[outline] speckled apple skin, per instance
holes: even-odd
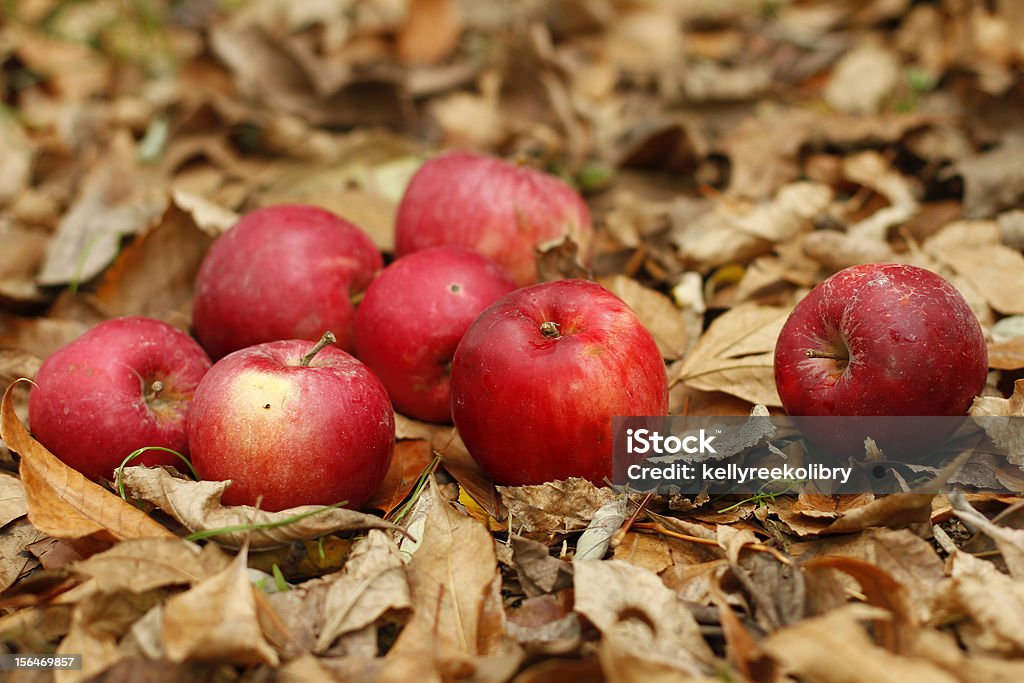
[[[904,264],[878,263],[852,267],[838,272],[817,286],[795,307],[780,333],[774,355],[775,378],[779,396],[787,413],[796,416],[962,416],[985,385],[988,366],[986,345],[978,320],[960,293],[941,276],[922,268]],[[924,434],[897,434],[909,423],[895,422],[889,445],[899,451],[911,445],[925,446],[930,439]],[[813,438],[836,450],[864,453],[863,439],[850,445],[839,442],[825,433]],[[807,350],[843,350],[849,350],[849,364],[826,358],[808,358]]]
[[[579,245],[582,260],[588,261],[593,234],[591,216],[583,199],[572,187],[556,177],[531,168],[467,152],[451,152],[428,160],[412,178],[400,203],[396,219],[396,255],[401,256],[433,246],[460,245],[476,250],[501,265],[521,287],[537,282],[534,247],[567,235]]]
[[[451,422],[451,399],[449,383],[449,367],[459,342],[470,325],[485,308],[517,287],[505,271],[483,255],[463,247],[447,246],[431,248],[402,257],[387,267],[370,286],[357,310],[355,329],[356,354],[382,381],[398,411],[415,419],[440,423]]]
[[[302,505],[326,505],[345,501],[348,508],[359,509],[381,484],[390,464],[395,438],[394,417],[390,401],[382,384],[364,364],[332,345],[319,351],[308,367],[300,366],[300,360],[314,345],[306,340],[285,340],[252,346],[230,354],[214,364],[196,391],[188,431],[193,463],[202,480],[232,480],[221,501],[228,505],[258,505],[264,510],[276,511]]]
[[[34,436],[58,458],[90,479],[112,478],[114,470],[132,451],[145,446],[161,446],[188,454],[186,423],[193,394],[212,362],[192,337],[161,321],[140,317],[124,317],[103,322],[49,356],[42,364],[29,397],[29,421]],[[134,465],[183,465],[173,454],[151,450],[130,463]],[[164,383],[158,398],[146,399],[147,388],[155,379]]]
[[[665,415],[669,403],[665,366],[651,334],[623,301],[602,286],[585,280],[562,280],[519,289],[494,303],[473,323],[456,350],[451,373],[452,408],[455,424],[472,457],[500,485],[528,485],[580,476],[600,485],[612,474],[612,416]],[[562,335],[556,339],[545,336],[540,329],[545,321],[557,323]]]
[[[371,239],[353,224],[321,208],[305,205],[275,205],[249,212],[213,244],[204,259],[197,276],[193,315],[193,333],[214,360],[236,350],[263,342],[287,339],[318,340],[328,329],[336,335],[340,348],[353,349],[352,332],[355,310],[350,298],[364,290],[384,263]]]

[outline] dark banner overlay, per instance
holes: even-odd
[[[1020,494],[1024,488],[1024,417],[801,417],[646,416],[613,418],[613,484],[663,494],[768,494],[805,492],[831,494],[890,493],[913,490],[961,490]]]

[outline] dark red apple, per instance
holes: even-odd
[[[370,238],[349,222],[321,208],[304,205],[276,205],[249,212],[211,246],[198,272],[193,313],[193,329],[198,340],[214,360],[231,352],[258,343],[286,339],[317,340],[325,329],[335,330],[342,348],[352,350],[353,297],[363,291],[383,264],[380,255]]]
[[[111,478],[116,467],[134,450],[148,446],[168,447],[186,455],[188,451],[186,424],[194,392],[212,363],[201,347],[190,336],[159,320],[139,317],[125,317],[102,322],[74,341],[50,355],[41,366],[29,397],[29,422],[36,439],[63,461],[90,479]],[[173,454],[150,450],[132,463],[148,465],[182,465]]]
[[[838,272],[814,288],[793,310],[778,337],[774,359],[775,381],[784,408],[791,416],[862,416],[867,417],[962,416],[985,385],[987,374],[987,348],[978,320],[963,297],[949,282],[931,271],[906,264],[876,263],[856,266]],[[837,454],[864,456],[864,436],[871,436],[888,455],[906,454],[909,449],[924,449],[949,436],[940,428],[928,428],[928,421],[913,422],[904,420],[870,421],[872,433],[854,433],[854,428],[869,422],[804,420],[800,426],[809,440]]]
[[[597,484],[612,474],[612,416],[665,415],[668,403],[666,371],[655,341],[631,309],[619,298],[599,284],[582,280],[562,280],[519,289],[494,303],[470,327],[456,350],[451,373],[452,409],[454,422],[471,455],[496,483],[507,485],[535,484],[581,476]]]
[[[315,344],[305,340],[285,340],[256,345],[232,353],[214,364],[195,393],[188,434],[193,463],[202,480],[232,480],[222,499],[225,504],[257,505],[270,512],[310,504],[326,505],[345,501],[347,507],[357,508],[370,498],[382,481],[390,463],[395,437],[394,418],[390,400],[382,384],[364,364],[330,344],[332,337]]]
[[[517,287],[506,273],[490,259],[466,248],[449,246],[431,248],[402,257],[387,267],[370,286],[358,308],[355,323],[356,354],[381,379],[398,411],[413,418],[433,422],[451,422],[451,399],[449,385],[449,369],[456,348],[467,328],[486,307]]]
[[[535,247],[568,236],[579,245],[581,257],[586,261],[592,239],[593,229],[589,210],[580,195],[562,180],[538,170],[467,152],[453,152],[436,157],[426,162],[411,180],[399,206],[396,221],[396,255],[401,256],[433,246],[460,245],[473,249],[491,258],[505,269],[521,287],[536,282]]]

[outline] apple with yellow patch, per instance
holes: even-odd
[[[232,480],[221,501],[230,505],[257,505],[263,510],[276,511],[302,505],[343,503],[353,510],[362,506],[381,484],[391,461],[395,437],[394,417],[389,396],[380,381],[363,363],[331,344],[335,337],[328,332],[317,344],[304,340],[285,340],[256,345],[234,352],[214,364],[196,391],[189,423],[189,443],[195,468],[203,480]]]

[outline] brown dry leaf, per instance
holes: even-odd
[[[822,556],[804,563],[803,568],[810,570],[825,568],[837,570],[853,578],[858,583],[866,603],[882,608],[890,613],[889,617],[875,621],[876,636],[882,645],[892,652],[898,653],[902,651],[906,635],[912,627],[916,626],[908,594],[904,586],[883,570],[874,564],[854,558],[837,556]]]
[[[1016,370],[1024,368],[1024,335],[999,342],[990,342],[988,346],[988,360],[990,368],[998,370]]]
[[[402,503],[412,490],[420,476],[431,462],[434,456],[433,449],[429,441],[421,440],[403,440],[396,443],[391,463],[382,483],[371,499],[366,503],[365,508],[380,510],[387,516]]]
[[[829,205],[833,195],[832,190],[824,184],[811,182],[798,182],[783,186],[771,201],[750,204],[739,201],[716,203],[712,209],[695,219],[673,215],[672,241],[682,259],[695,267],[706,270],[724,264],[746,261],[756,256],[769,252],[774,244],[791,240],[813,228],[812,219]]]
[[[38,279],[42,285],[59,285],[90,280],[107,266],[118,253],[122,237],[141,232],[154,223],[164,211],[168,202],[167,193],[153,176],[138,165],[135,146],[129,133],[116,134],[110,147],[90,170],[75,201],[64,215],[52,240]]]
[[[388,654],[389,665],[398,667],[410,659],[419,659],[426,671],[450,671],[472,667],[476,658],[490,653],[481,649],[481,608],[498,570],[493,539],[485,527],[477,521],[454,510],[440,494],[432,476],[431,487],[433,502],[427,514],[422,539],[408,566],[408,577],[414,611],[411,619]]]
[[[442,463],[449,474],[456,479],[462,489],[494,520],[504,520],[507,514],[503,503],[493,482],[471,456],[454,427],[434,432],[433,447],[442,457]]]
[[[912,643],[910,655],[939,664],[946,670],[954,674],[965,683],[1014,683],[1024,679],[1024,661],[1007,659],[964,652],[953,634],[932,630],[922,630],[917,633]]]
[[[322,617],[318,628],[319,636],[314,650],[319,653],[326,651],[339,636],[367,627],[386,616],[394,618],[404,616],[412,607],[409,585],[402,557],[395,542],[380,530],[371,530],[367,537],[354,545],[341,573],[330,585],[323,600]]]
[[[35,276],[45,255],[49,235],[43,230],[24,228],[12,221],[0,220],[0,239],[5,247],[0,253],[0,303],[15,310],[23,307],[41,303],[45,300],[35,283]]]
[[[571,478],[567,480],[530,486],[498,487],[498,491],[511,519],[512,530],[518,531],[551,533],[575,531],[585,529],[599,509],[617,495],[609,488],[599,488],[582,478]]]
[[[1024,302],[1015,292],[1024,291],[1024,256],[1018,251],[1002,245],[998,224],[991,221],[953,222],[927,240],[923,246],[925,252],[960,275],[981,294],[992,308],[1003,314],[1013,314],[1024,313]]]
[[[344,683],[345,679],[328,669],[323,659],[309,654],[303,654],[290,660],[275,672],[275,679],[281,683],[307,683],[311,681],[326,683]],[[369,664],[363,660],[364,666],[360,672],[368,675]]]
[[[204,256],[213,239],[197,226],[189,215],[171,204],[157,222],[121,251],[104,276],[96,292],[96,299],[109,317],[133,315],[152,317],[170,321],[185,326],[190,317],[186,309],[193,296],[195,279]]]
[[[46,317],[17,317],[0,313],[0,345],[29,351],[41,360],[80,336],[89,329],[89,324],[81,321]]]
[[[0,593],[4,592],[22,576],[40,564],[25,550],[30,545],[46,536],[40,532],[27,520],[21,519],[5,527],[0,537]]]
[[[317,538],[336,532],[372,529],[393,529],[394,525],[376,516],[342,508],[327,508],[319,506],[303,506],[275,512],[268,512],[249,506],[223,506],[219,500],[230,483],[221,481],[195,481],[177,478],[162,468],[126,467],[123,473],[123,482],[127,492],[139,499],[152,503],[172,517],[193,533],[201,531],[244,525],[264,524],[281,520],[315,510],[320,511],[295,522],[271,528],[238,531],[212,536],[213,540],[227,547],[240,547],[247,539],[252,548],[269,548],[287,544],[293,541]]]
[[[890,162],[877,151],[868,151],[846,157],[843,161],[842,168],[845,177],[880,194],[887,199],[890,205],[876,211],[862,220],[848,227],[848,234],[869,243],[884,245],[891,227],[903,224],[915,215],[921,209],[908,179],[893,168]]]
[[[508,611],[508,631],[518,642],[532,649],[550,648],[549,652],[556,655],[573,650],[579,646],[581,633],[580,618],[575,612],[568,611],[563,599],[551,594],[546,594],[537,597],[527,598]]]
[[[1024,418],[1024,380],[1017,379],[1014,384],[1014,391],[1008,399],[990,396],[976,397],[968,413],[972,417],[981,418],[980,423],[990,438],[1006,455],[1008,462],[1019,466],[1024,465],[1024,425],[1020,419],[987,419],[991,418]]]
[[[13,386],[7,389],[0,405],[0,436],[9,447],[21,455],[20,474],[25,490],[29,519],[36,528],[49,535],[66,541],[79,548],[96,550],[116,541],[134,538],[174,537],[172,533],[144,513],[86,478],[63,463],[30,436],[13,411]]]
[[[204,197],[182,189],[174,188],[171,193],[173,205],[178,209],[190,216],[194,224],[201,230],[211,236],[216,236],[230,229],[239,219],[239,214]]]
[[[820,230],[805,235],[801,243],[804,253],[818,262],[827,270],[833,272],[855,265],[880,262],[893,262],[898,260],[894,252],[887,242],[865,238],[860,236],[832,230]]]
[[[930,621],[933,613],[935,586],[946,577],[944,564],[928,541],[907,529],[893,530],[880,528],[866,530],[860,534],[844,536],[810,544],[799,552],[801,559],[806,557],[805,552],[818,556],[830,555],[855,558],[872,565],[885,572],[902,585],[908,593],[910,606],[917,621],[923,623]],[[798,549],[794,547],[791,551],[796,555]]]
[[[21,27],[19,22],[12,21],[6,27],[15,41],[17,55],[26,67],[41,75],[62,98],[68,101],[81,101],[108,88],[112,64],[96,51],[90,48],[86,41],[62,40],[55,36]]]
[[[28,400],[31,384],[27,382],[16,382],[20,379],[34,379],[43,361],[37,356],[21,349],[4,346],[0,346],[0,386],[5,392],[8,387],[13,387],[13,401],[15,412],[22,421],[27,422],[28,418]],[[0,437],[0,462],[14,470],[14,461]]]
[[[682,357],[687,345],[688,334],[685,320],[670,298],[655,290],[645,287],[633,279],[624,275],[614,275],[609,277],[599,278],[598,282],[610,290],[629,305],[654,337],[663,358],[671,360],[676,360]]]
[[[1019,581],[1024,580],[1024,530],[995,524],[971,506],[961,491],[951,491],[948,498],[952,504],[956,514],[969,528],[979,531],[993,540],[1002,555],[1011,576]]]
[[[748,304],[743,304],[728,311],[713,322],[684,361],[675,380],[702,391],[720,391],[737,396],[752,403],[773,406],[782,406],[775,387],[773,359],[775,341],[789,313],[786,309]]]
[[[595,680],[608,680],[620,683],[715,683],[730,674],[726,673],[716,676],[707,676],[681,672],[678,655],[670,656],[650,653],[651,646],[647,632],[641,629],[640,633],[635,632],[634,621],[614,626],[611,630],[604,633],[599,645],[599,659],[601,666],[601,673],[605,678],[595,678]],[[556,667],[555,680],[562,680]]]
[[[119,650],[117,640],[160,599],[156,594],[113,593],[92,595],[76,603],[72,611],[70,630],[57,649],[56,654],[82,654],[82,666],[81,670],[58,670],[54,678],[55,683],[76,683],[91,679],[124,658],[125,654]]]
[[[3,174],[0,174],[0,206],[4,206],[16,199],[28,185],[31,178],[32,162],[34,154],[33,147],[20,122],[8,110],[0,113],[0,156],[3,160]]]
[[[247,24],[241,16],[234,21],[217,23],[212,28],[208,44],[218,59],[231,73],[234,87],[242,94],[258,101],[265,101],[272,109],[290,113],[300,113],[305,106],[311,109],[315,106],[312,90],[313,86],[300,63],[287,53],[287,46],[259,26]]]
[[[34,379],[41,365],[43,360],[34,354],[18,348],[4,347],[0,346],[0,383],[6,389],[9,384],[19,378]]]
[[[482,470],[469,453],[454,427],[416,421],[395,412],[396,440],[425,440],[430,442],[434,450],[441,455],[443,465],[465,491],[494,520],[503,520],[506,515],[504,508],[493,483],[487,474]]]
[[[840,517],[850,510],[864,505],[874,499],[873,494],[831,496],[804,492],[799,495],[795,502],[778,505],[772,505],[773,511],[786,526],[795,534],[802,537],[816,536],[834,520]]]
[[[431,64],[444,60],[457,46],[463,27],[459,4],[456,0],[412,0],[408,5],[406,20],[398,32],[396,49],[400,60],[407,64]]]
[[[510,539],[516,573],[524,593],[529,597],[537,597],[571,587],[572,579],[573,565],[551,556],[547,545],[521,536],[513,535]]]
[[[718,580],[709,582],[711,593],[711,599],[717,610],[726,643],[726,653],[730,661],[738,667],[741,673],[749,679],[756,679],[753,669],[763,657],[763,653],[754,637],[740,619],[728,601],[727,597],[720,586],[721,580],[729,574],[724,569],[719,572]]]
[[[852,533],[878,526],[897,527],[930,521],[932,501],[935,494],[911,493],[900,493],[877,498],[865,505],[852,509],[824,529],[822,533],[829,534]]]
[[[507,530],[508,526],[506,522],[497,520],[486,511],[469,493],[465,488],[458,486],[459,494],[457,498],[458,503],[462,506],[467,514],[485,525],[490,531],[495,532]]]
[[[247,553],[244,548],[227,567],[183,593],[174,596],[166,604],[163,611],[163,635],[165,656],[172,662],[196,661],[227,662],[248,665],[268,664],[275,667],[280,661],[277,653],[268,643],[261,629],[255,588],[250,581],[246,568]]]
[[[669,665],[680,674],[698,677],[711,667],[714,657],[692,615],[671,589],[667,588],[658,576],[649,571],[621,561],[582,560],[574,563],[574,610],[589,620],[607,638],[611,636],[630,643],[635,657],[662,665]]]
[[[658,574],[673,564],[672,555],[667,542],[660,536],[633,532],[625,534],[621,541],[614,548],[613,559],[624,561]]]
[[[813,141],[819,144],[825,142],[842,147],[861,147],[868,143],[895,143],[909,132],[933,123],[937,117],[931,114],[917,113],[902,114],[886,113],[875,116],[843,115],[829,115],[803,108],[764,108],[729,132],[723,144],[732,166],[727,194],[733,196],[755,198],[769,197],[784,185],[800,176],[799,154],[803,146]]]
[[[874,644],[861,624],[861,620],[875,620],[888,618],[887,611],[857,604],[830,611],[824,615],[807,619],[771,634],[761,642],[762,648],[777,661],[781,674],[817,683],[951,683],[958,683],[957,678],[943,670],[939,665],[925,661],[896,655]]]
[[[19,479],[11,475],[0,473],[0,527],[4,527],[11,522],[22,517],[27,514],[27,506],[24,487]]]
[[[824,90],[824,97],[831,106],[840,111],[852,114],[873,114],[878,112],[884,102],[894,90],[901,76],[900,57],[897,52],[879,40],[867,40],[846,53],[837,64]]]
[[[213,543],[203,547],[180,538],[130,539],[119,543],[110,549],[74,563],[72,570],[77,575],[93,579],[99,591],[107,593],[127,592],[141,593],[165,586],[182,585],[193,585],[224,569],[230,559]]]
[[[1024,652],[1024,584],[1002,573],[992,563],[958,550],[951,557],[950,580],[939,589],[945,614],[938,617],[944,619],[964,617],[970,620],[969,624],[960,628],[961,635],[982,650],[1007,656],[1020,657]]]
[[[1024,148],[1024,137],[1017,132],[1005,136],[996,148],[957,162],[956,169],[964,182],[963,216],[970,219],[989,218],[1003,210],[1017,207],[1024,194],[1024,173],[1019,162],[1020,156]]]
[[[374,134],[354,134],[345,139],[342,157],[326,165],[297,164],[280,170],[275,175],[271,184],[259,192],[257,202],[259,206],[283,203],[307,203],[325,208],[350,221],[367,233],[381,251],[390,252],[394,251],[394,227],[397,204],[410,177],[419,167],[419,159],[411,156],[412,148],[408,141],[382,132]]]

